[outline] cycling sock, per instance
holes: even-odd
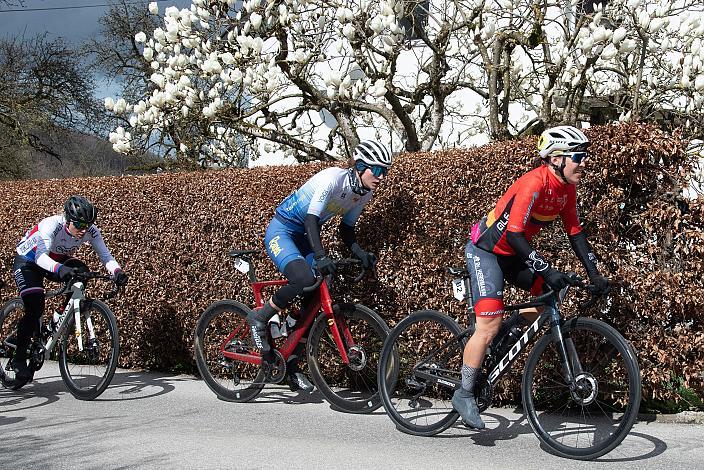
[[[474,388],[476,381],[478,375],[481,369],[472,367],[466,364],[463,364],[461,369],[462,383],[462,389],[470,393],[473,397],[474,393]]]

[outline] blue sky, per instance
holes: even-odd
[[[19,9],[15,7],[9,7],[0,3],[0,37],[9,38],[23,35],[27,38],[46,32],[50,39],[60,37],[72,44],[79,44],[98,34],[99,28],[98,19],[108,11],[107,6],[88,7],[92,5],[103,5],[111,2],[109,0],[24,0],[24,11],[14,12],[2,11],[10,9]],[[190,0],[169,0],[158,2],[160,14],[169,6],[175,5],[181,8],[190,6]],[[119,87],[102,84],[97,91],[97,96],[115,96]],[[34,8],[75,7],[84,7],[75,9],[40,11],[30,11]],[[148,0],[134,0],[136,3],[142,1],[147,9]]]

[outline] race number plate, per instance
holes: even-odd
[[[453,279],[452,283],[453,293],[454,296],[457,300],[462,301],[466,299],[466,290],[465,283],[464,279]]]
[[[245,274],[249,272],[250,266],[248,262],[243,260],[240,258],[236,258],[234,261],[235,268],[239,271]]]

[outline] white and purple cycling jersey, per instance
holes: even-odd
[[[71,256],[82,244],[87,243],[91,245],[106,268],[112,274],[121,268],[115,260],[106,246],[99,229],[94,224],[89,227],[81,239],[74,238],[68,231],[68,225],[63,215],[55,215],[42,220],[28,231],[16,247],[16,252],[27,261],[33,262],[45,270],[53,273],[57,272],[62,262]]]
[[[312,214],[319,217],[321,225],[331,218],[336,215],[342,216],[342,221],[349,226],[354,226],[364,207],[371,197],[373,192],[369,190],[364,196],[353,192],[350,182],[350,172],[346,169],[332,167],[323,170],[314,175],[301,187],[286,198],[276,209],[276,218],[290,227],[304,231],[304,221],[307,214]]]

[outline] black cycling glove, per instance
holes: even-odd
[[[320,257],[316,257],[316,265],[317,269],[321,275],[325,276],[330,275],[334,275],[336,271],[336,266],[333,260],[327,255],[324,255]]]
[[[594,293],[598,295],[606,295],[610,290],[610,286],[609,282],[607,278],[599,274],[593,274],[589,276],[589,278],[591,283],[595,286],[596,290]]]
[[[575,280],[567,274],[551,267],[547,267],[541,274],[546,284],[552,289],[557,292],[569,285],[575,285]]]
[[[113,276],[114,281],[117,286],[123,286],[127,284],[128,280],[128,275],[126,275],[122,270],[118,270],[120,271],[115,272]]]
[[[72,279],[78,272],[78,268],[69,267],[65,265],[60,265],[58,272],[58,276],[61,281],[68,281]]]
[[[364,250],[356,243],[351,246],[351,250],[356,257],[362,261],[362,266],[366,269],[372,268],[376,265],[377,260],[376,256],[372,253]]]

